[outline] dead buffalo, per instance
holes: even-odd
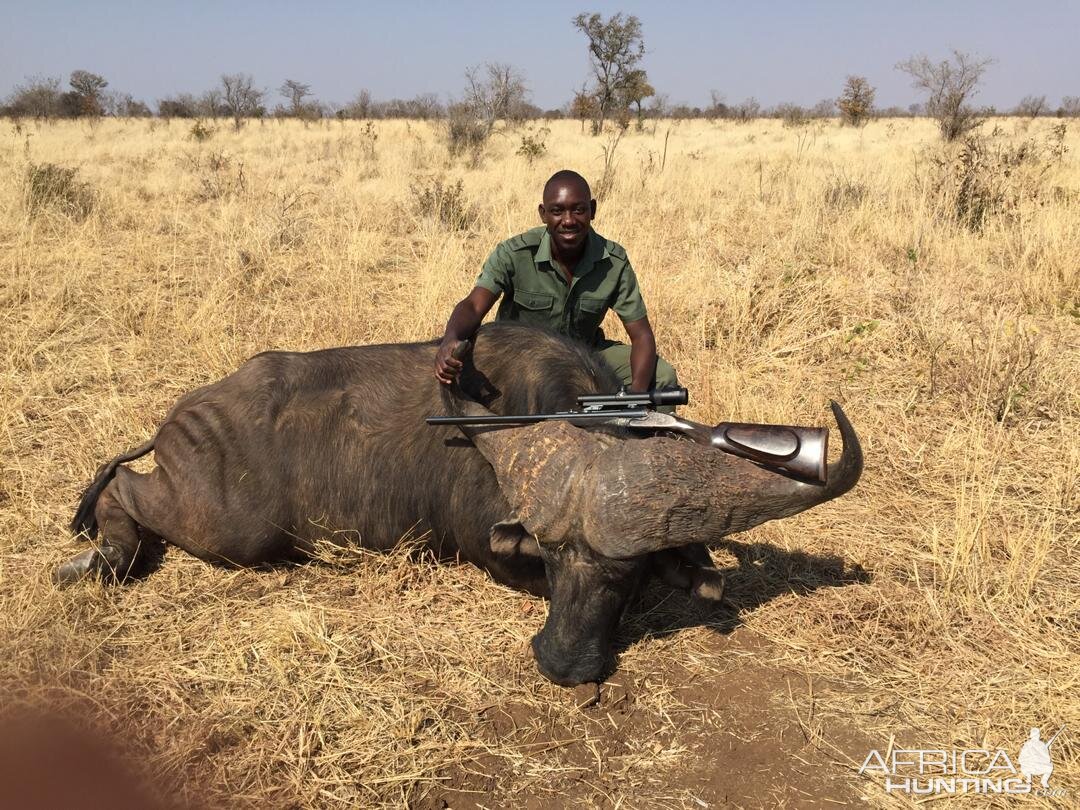
[[[702,543],[810,508],[851,489],[862,471],[861,449],[851,424],[834,404],[845,448],[824,486],[804,484],[722,452],[676,438],[641,438],[553,423],[507,429],[465,428],[471,443],[454,427],[426,427],[424,417],[449,410],[461,413],[531,413],[570,409],[580,394],[613,392],[618,381],[595,353],[559,336],[513,324],[490,324],[480,330],[458,386],[452,392],[433,379],[435,342],[342,348],[306,353],[270,352],[255,356],[230,376],[182,397],[150,441],[104,464],[82,497],[71,529],[101,543],[57,567],[55,578],[63,584],[91,575],[123,579],[149,543],[164,540],[208,561],[243,566],[307,557],[320,538],[386,550],[408,535],[423,536],[439,556],[463,558],[489,571],[497,581],[551,598],[547,622],[532,642],[540,672],[553,681],[568,685],[600,679],[610,667],[610,640],[625,604],[647,573],[662,573],[707,596],[717,579]],[[157,468],[143,475],[120,465],[154,451]]]

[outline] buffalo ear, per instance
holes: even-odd
[[[490,548],[495,557],[504,558],[517,556],[540,559],[539,545],[535,537],[527,531],[519,521],[510,520],[499,522],[493,525],[490,532]]]
[[[473,348],[473,342],[470,340],[461,340],[450,353],[454,360],[464,361],[471,353]]]

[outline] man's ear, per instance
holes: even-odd
[[[597,203],[595,199],[590,199],[590,219],[595,218],[597,210]]]
[[[539,203],[538,206],[538,214],[541,221],[544,221],[545,213],[545,209],[543,203]]]

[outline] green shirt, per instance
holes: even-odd
[[[647,315],[635,274],[623,248],[590,229],[584,255],[572,271],[572,281],[568,284],[563,272],[552,260],[549,234],[544,226],[539,226],[499,244],[485,263],[475,284],[503,297],[496,318],[543,326],[591,344],[596,341],[598,329],[608,309],[613,309],[624,323],[639,320]]]

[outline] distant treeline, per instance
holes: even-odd
[[[305,119],[445,119],[453,148],[471,149],[488,139],[498,121],[512,124],[526,120],[572,118],[598,136],[611,123],[624,131],[633,124],[642,132],[646,119],[725,119],[744,122],[763,117],[780,118],[790,127],[837,116],[845,125],[860,126],[875,117],[927,116],[937,121],[943,139],[950,142],[974,132],[991,115],[1009,114],[1031,118],[1048,115],[1080,116],[1080,96],[1065,96],[1056,108],[1049,104],[1045,95],[1027,95],[1010,111],[973,105],[982,77],[994,60],[954,50],[951,56],[938,61],[918,54],[893,66],[908,75],[924,102],[906,107],[879,108],[875,104],[876,88],[862,75],[848,74],[837,98],[827,98],[810,107],[787,102],[766,109],[753,97],[729,104],[722,93],[713,89],[706,107],[675,103],[653,86],[643,63],[646,52],[641,19],[620,12],[605,18],[599,13],[580,13],[569,22],[585,38],[590,70],[582,85],[561,108],[544,110],[530,102],[524,74],[507,63],[485,63],[465,70],[466,83],[458,99],[444,104],[436,94],[424,93],[409,99],[378,100],[364,89],[347,105],[317,101],[309,84],[287,78],[275,93],[286,102],[270,106],[267,90],[257,86],[252,76],[242,73],[221,75],[220,84],[200,94],[178,93],[156,101],[156,114],[163,118],[231,118],[237,130],[249,119],[271,117]],[[14,90],[0,109],[0,115],[43,119],[112,116],[154,116],[150,106],[128,94],[109,92],[106,77],[84,70],[72,72],[66,91],[57,77],[32,77]]]
[[[581,91],[559,108],[544,109],[527,101],[528,92],[519,74],[507,65],[489,64],[467,71],[469,83],[462,100],[446,104],[435,93],[424,93],[408,99],[377,99],[364,89],[350,102],[342,105],[314,100],[309,85],[288,79],[277,91],[287,102],[269,106],[268,91],[256,87],[253,78],[245,74],[222,75],[221,84],[200,94],[177,93],[158,100],[155,108],[127,93],[107,91],[108,81],[101,76],[81,69],[72,73],[66,91],[58,77],[30,77],[16,87],[0,107],[0,116],[45,119],[65,119],[95,117],[232,118],[239,124],[244,120],[261,118],[334,119],[403,119],[426,120],[453,118],[466,107],[474,112],[486,110],[488,117],[514,121],[570,118],[584,122],[594,120],[597,108],[592,95]],[[851,116],[845,98],[825,99],[810,107],[787,102],[766,108],[753,97],[730,104],[715,90],[708,104],[701,106],[670,102],[665,94],[651,93],[648,105],[639,103],[635,112],[629,103],[614,109],[612,120],[626,126],[632,114],[636,119],[724,119],[742,121],[773,117],[794,124],[816,119]],[[983,116],[995,115],[1080,117],[1080,97],[1066,96],[1056,108],[1043,96],[1027,96],[1015,107],[1007,111],[985,106],[978,111]],[[925,104],[872,108],[873,91],[870,87],[864,117],[909,117],[929,114]]]

